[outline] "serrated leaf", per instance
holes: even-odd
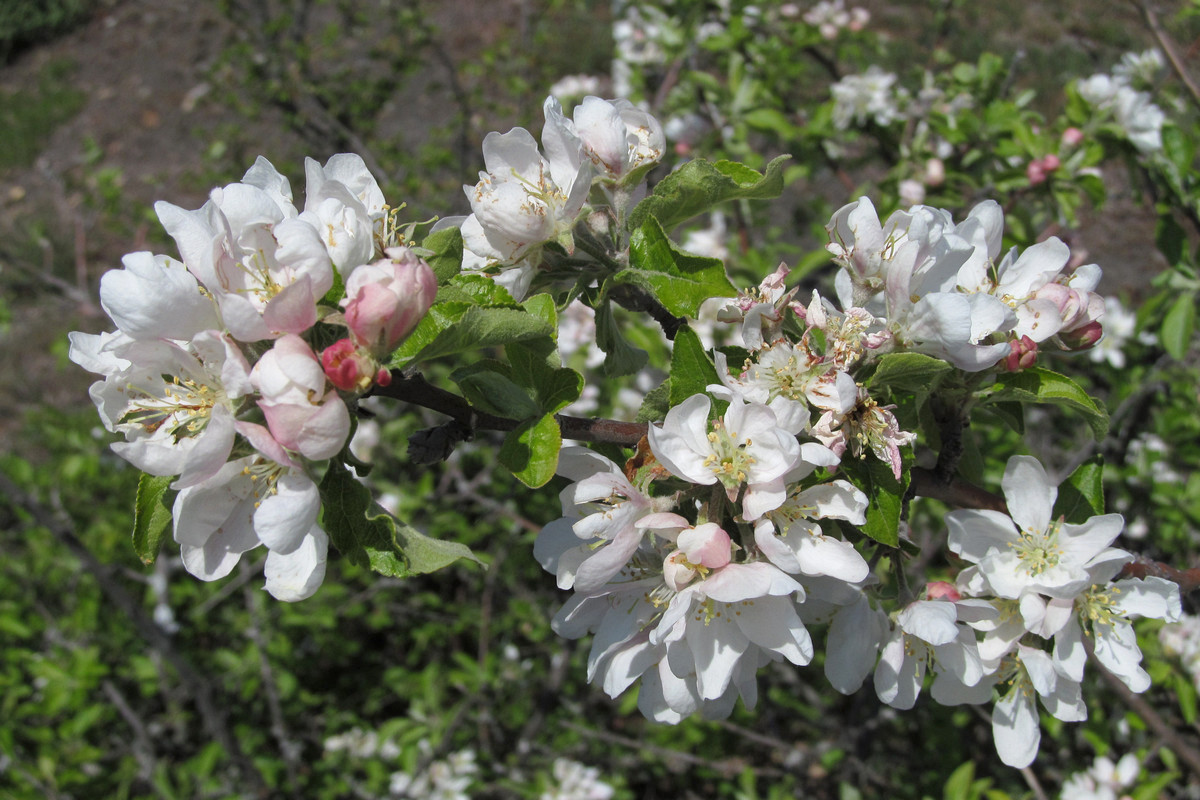
[[[1180,295],[1171,306],[1164,318],[1160,332],[1160,339],[1167,352],[1176,360],[1183,360],[1187,354],[1195,331],[1195,313],[1196,298],[1194,294],[1189,292]]]
[[[441,332],[462,318],[472,306],[465,301],[435,303],[413,331],[402,343],[392,356],[389,365],[391,367],[400,367],[412,360],[414,356],[434,341]]]
[[[584,377],[573,369],[558,366],[559,362],[558,354],[551,341],[546,343],[547,347],[539,347],[540,341],[534,340],[527,343],[509,345],[505,350],[512,367],[511,375],[514,381],[524,388],[537,407],[536,412],[513,418],[520,419],[547,413],[554,413],[579,398],[584,386]]]
[[[558,324],[558,317],[553,297],[546,293],[540,293],[526,299],[520,305],[530,313],[547,324],[557,338]]]
[[[136,494],[132,538],[135,552],[144,564],[151,564],[155,561],[165,534],[172,521],[172,512],[168,501],[174,493],[169,488],[175,476],[152,476],[144,473],[140,475]]]
[[[540,415],[540,407],[530,396],[527,390],[512,380],[509,366],[493,360],[483,360],[452,372],[450,377],[458,386],[464,396],[472,406],[489,414],[505,418],[519,420]]]
[[[436,304],[452,302],[491,307],[508,307],[515,308],[519,306],[505,287],[498,284],[488,276],[477,273],[463,273],[452,278],[449,283],[440,288],[435,299]]]
[[[1035,367],[1018,372],[999,375],[994,385],[984,393],[981,399],[986,403],[993,404],[1001,402],[1048,403],[1081,412],[1097,440],[1102,439],[1107,432],[1109,423],[1107,411],[1096,403],[1080,386],[1068,377],[1040,367]]]
[[[918,353],[888,353],[878,359],[876,370],[867,383],[868,389],[874,391],[886,388],[892,388],[907,391],[929,391],[936,387],[937,382],[955,367],[941,359]]]
[[[1081,464],[1058,488],[1058,493],[1053,512],[1054,518],[1063,517],[1068,524],[1081,524],[1091,517],[1105,514],[1105,503],[1102,479],[1103,473],[1103,457],[1096,455]]]
[[[645,351],[630,344],[619,331],[611,307],[605,302],[596,312],[597,344],[606,354],[604,365],[605,376],[616,377],[637,373],[647,362],[649,356]]]
[[[560,429],[554,415],[550,413],[534,420],[528,420],[507,435],[499,453],[499,460],[521,481],[532,488],[541,487],[555,475],[562,441]]]
[[[674,315],[695,317],[702,302],[711,297],[735,297],[737,292],[727,276],[723,262],[719,259],[690,254],[681,250],[668,238],[658,220],[650,216],[632,235],[630,245],[630,267],[617,272],[612,278],[614,282],[636,285],[652,293],[667,310]]]
[[[463,558],[483,563],[462,543],[433,539],[406,525],[373,504],[370,490],[354,478],[342,464],[334,462],[329,467],[319,487],[323,506],[322,522],[332,544],[349,561],[389,577],[405,577],[434,571]]]
[[[682,402],[692,395],[705,392],[707,385],[720,382],[713,362],[709,357],[696,333],[689,328],[681,328],[677,333],[674,343],[671,362],[669,386],[669,403],[673,406]]]
[[[710,210],[721,203],[736,199],[770,199],[778,196],[783,190],[783,162],[791,157],[783,154],[769,163],[764,173],[760,173],[740,163],[728,161],[711,162],[700,159],[689,161],[658,183],[652,194],[640,202],[629,215],[629,230],[635,231],[641,228],[648,217],[655,217],[664,229],[669,230],[686,220]]]
[[[429,360],[467,352],[477,352],[483,348],[499,346],[540,337],[553,337],[554,332],[546,322],[522,309],[472,307],[467,309],[460,319],[440,331],[435,338],[417,352],[408,362]]]
[[[670,399],[670,379],[656,387],[646,394],[635,418],[635,422],[654,422],[663,420],[671,406]]]
[[[420,246],[434,253],[425,258],[438,280],[438,284],[444,284],[452,277],[460,273],[463,256],[463,241],[460,229],[456,227],[442,229],[426,237]]]

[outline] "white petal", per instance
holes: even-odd
[[[266,581],[265,587],[272,596],[281,601],[294,602],[311,597],[320,586],[325,576],[328,538],[322,529],[314,525],[297,548],[288,554],[272,551],[268,554],[264,569]]]
[[[1040,743],[1040,729],[1032,689],[1023,685],[1016,685],[996,703],[992,716],[993,735],[997,752],[1004,763],[1015,768],[1023,768],[1032,763],[1037,754]]]
[[[1040,532],[1046,530],[1051,520],[1052,510],[1057,494],[1057,489],[1050,482],[1040,462],[1029,456],[1013,456],[1008,462],[1002,481],[1002,486],[1009,512],[1017,526],[1023,530]]]

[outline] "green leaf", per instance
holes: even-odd
[[[438,284],[444,284],[451,278],[460,273],[463,255],[463,241],[460,229],[456,227],[451,227],[434,232],[425,238],[421,245],[424,249],[432,251],[432,255],[424,257],[426,261],[430,266],[438,280]]]
[[[900,481],[896,480],[890,465],[868,453],[861,460],[846,456],[840,464],[847,477],[867,495],[868,503],[865,524],[858,529],[873,540],[890,547],[899,547],[899,525],[903,502],[909,481],[909,468],[907,462],[903,467]]]
[[[469,307],[460,319],[444,328],[428,343],[405,362],[410,363],[464,353],[477,352],[484,348],[503,345],[540,337],[553,338],[555,331],[542,319],[522,309]]]
[[[597,344],[606,354],[604,370],[607,377],[617,377],[636,373],[647,363],[648,355],[644,350],[635,347],[624,338],[618,329],[610,304],[605,302],[596,310]]]
[[[953,370],[953,366],[944,360],[917,353],[888,353],[878,359],[878,365],[874,373],[867,382],[868,389],[872,391],[888,388],[917,392],[933,390],[940,379]]]
[[[762,174],[740,163],[722,160],[715,163],[700,159],[689,161],[657,184],[652,194],[640,202],[629,215],[629,229],[634,232],[642,227],[647,218],[654,217],[667,230],[690,218],[706,212],[723,202],[736,199],[770,199],[778,196],[783,190],[783,162],[791,156],[783,155],[772,160]]]
[[[1058,488],[1058,493],[1053,512],[1054,518],[1063,517],[1069,524],[1081,524],[1091,517],[1104,514],[1105,502],[1102,479],[1103,469],[1103,457],[1096,455],[1081,464]]]
[[[1195,145],[1177,125],[1167,124],[1161,128],[1161,136],[1164,156],[1174,165],[1180,176],[1186,176],[1192,172],[1195,155]]]
[[[371,492],[350,474],[343,464],[333,462],[329,467],[319,487],[323,506],[322,522],[332,544],[349,561],[389,577],[402,577],[434,571],[463,558],[483,563],[462,543],[433,539],[406,525],[373,504]]]
[[[1194,294],[1189,292],[1180,295],[1174,302],[1164,318],[1160,333],[1160,338],[1165,349],[1175,360],[1183,360],[1188,352],[1195,328],[1195,310],[1196,298]]]
[[[132,536],[135,552],[144,564],[151,564],[155,561],[166,531],[172,520],[172,512],[167,501],[174,493],[168,489],[175,476],[152,476],[144,473],[140,476],[135,500],[134,521]]]
[[[612,278],[614,282],[636,285],[652,293],[670,313],[679,316],[695,317],[702,302],[711,297],[735,297],[737,292],[727,276],[723,262],[719,259],[689,254],[679,249],[667,236],[657,219],[650,217],[632,234],[630,245],[630,267],[617,272]]]
[[[670,399],[670,379],[656,387],[646,394],[635,418],[635,422],[654,422],[663,420],[671,406]]]
[[[521,305],[532,315],[546,323],[552,329],[556,338],[558,329],[558,317],[553,297],[547,293],[540,293],[526,299]]]
[[[473,272],[456,275],[445,285],[440,288],[435,299],[435,303],[465,303],[472,305],[495,307],[519,307],[506,288],[498,284],[488,276]]]
[[[975,766],[973,761],[967,761],[954,770],[946,782],[944,789],[944,800],[969,800],[971,795],[970,791],[974,778],[974,770]]]
[[[511,371],[507,365],[490,359],[483,360],[454,371],[450,376],[473,407],[493,415],[510,419],[520,420],[540,415],[540,408],[525,389],[511,379]]]
[[[1041,367],[1033,367],[1022,371],[998,375],[994,385],[985,391],[981,398],[984,403],[993,404],[1002,402],[1047,403],[1065,407],[1082,413],[1097,440],[1102,439],[1107,432],[1109,423],[1107,411],[1096,403],[1081,387],[1070,378]]]
[[[539,339],[526,343],[513,344],[506,347],[506,353],[512,366],[511,377],[527,391],[537,407],[534,413],[514,418],[519,419],[558,411],[578,398],[582,392],[585,382],[581,374],[572,369],[558,366],[559,361],[558,354],[551,341],[547,347],[538,347]]]
[[[526,421],[508,434],[499,453],[499,460],[521,481],[532,488],[541,487],[555,475],[562,440],[560,428],[553,414],[549,413],[538,419]]]
[[[705,350],[697,334],[689,328],[684,327],[678,331],[674,343],[671,362],[669,386],[669,402],[671,406],[677,405],[692,395],[705,392],[707,385],[720,382],[715,367]]]

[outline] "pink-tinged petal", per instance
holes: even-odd
[[[282,474],[277,478],[273,493],[262,500],[254,515],[254,526],[260,539],[270,550],[286,554],[296,549],[315,524],[321,504],[320,494],[315,483],[302,473]]]
[[[1066,265],[1070,257],[1070,251],[1066,244],[1056,237],[1051,237],[1026,249],[1015,262],[1010,262],[1011,252],[999,267],[999,283],[995,292],[1001,296],[1008,295],[1018,299],[1027,298],[1040,288],[1054,279]]]
[[[239,420],[236,424],[237,431],[248,440],[257,451],[271,460],[288,467],[300,468],[300,464],[291,458],[287,451],[272,435],[268,429],[260,425]]]
[[[1020,305],[1015,311],[1016,323],[1012,330],[1014,337],[1028,336],[1034,342],[1041,343],[1058,333],[1063,323],[1062,312],[1053,300],[1036,297]]]
[[[345,446],[350,430],[349,413],[344,403],[335,392],[330,392],[326,397],[318,412],[309,417],[303,428],[298,450],[306,457],[313,460],[322,460],[333,457]]]
[[[314,287],[309,275],[302,275],[299,279],[285,287],[268,302],[262,313],[262,322],[269,328],[273,335],[303,333],[313,326],[317,320],[316,302],[318,298],[314,291]]]
[[[300,545],[288,554],[275,551],[269,552],[264,566],[265,588],[275,599],[287,602],[295,602],[312,596],[319,588],[325,576],[328,545],[328,537],[321,528],[314,526],[304,538]]]
[[[1036,532],[1045,531],[1051,520],[1052,510],[1057,494],[1057,488],[1051,483],[1042,466],[1036,459],[1026,456],[1014,456],[1008,461],[1002,481],[1007,506],[1012,519],[1021,530]]]
[[[1002,761],[1009,766],[1016,768],[1026,768],[1036,757],[1040,743],[1040,729],[1032,688],[1018,684],[999,700],[994,707],[992,717],[992,728],[996,749]]]

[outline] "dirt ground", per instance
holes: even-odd
[[[0,237],[39,240],[39,251],[0,251],[9,284],[16,275],[21,296],[8,299],[13,321],[0,338],[0,451],[24,408],[47,401],[64,408],[86,405],[85,388],[92,378],[66,361],[62,331],[66,326],[94,331],[109,327],[95,300],[99,275],[119,265],[120,255],[166,241],[146,211],[157,198],[194,208],[203,202],[208,186],[228,180],[229,153],[214,155],[214,147],[243,147],[246,167],[257,153],[294,155],[305,152],[305,143],[287,129],[280,111],[266,107],[246,116],[213,98],[235,94],[241,77],[216,68],[232,31],[213,3],[182,0],[100,0],[94,17],[76,31],[25,52],[0,71],[0,93],[35,86],[49,65],[67,60],[76,65],[73,83],[83,94],[81,110],[49,135],[34,165],[0,172]],[[1103,213],[1090,215],[1069,239],[1105,269],[1104,292],[1138,296],[1163,265],[1153,246],[1153,219],[1126,190],[1118,189]],[[448,54],[469,55],[498,28],[518,24],[531,5],[521,0],[459,1],[442,3],[434,13]],[[444,66],[435,62],[390,101],[394,109],[387,124],[411,149],[419,148],[430,129],[445,122],[452,100]],[[95,207],[95,196],[104,192],[82,176],[101,168],[109,169],[129,220],[126,230],[111,230]],[[28,233],[45,227],[40,238]]]

